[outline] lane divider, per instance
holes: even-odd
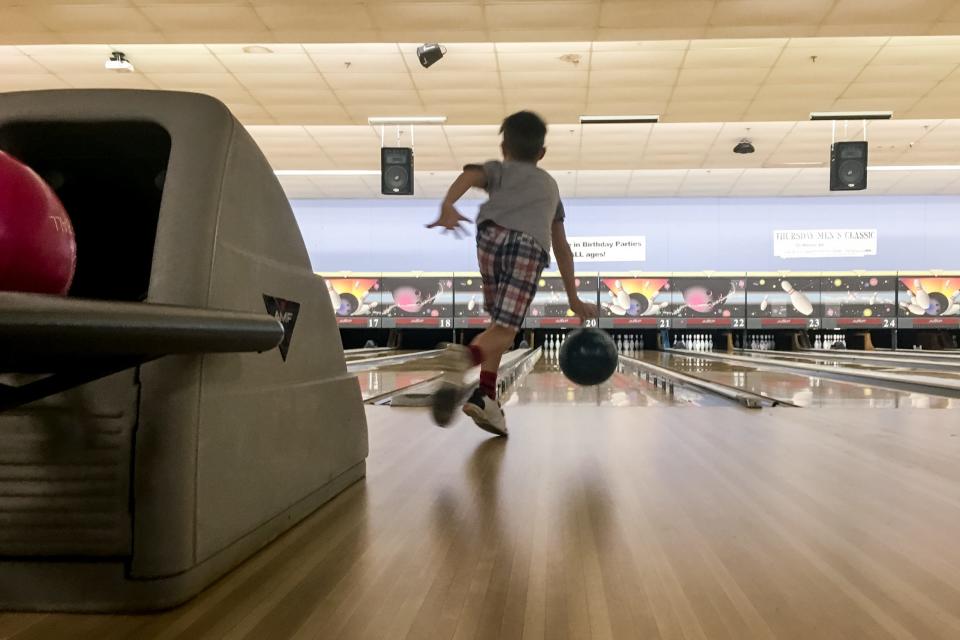
[[[781,406],[798,408],[798,405],[788,401],[744,390],[739,388],[709,380],[637,359],[621,355],[620,360],[623,365],[633,369],[635,374],[642,377],[656,386],[662,384],[664,389],[671,393],[674,384],[685,384],[714,394],[739,403],[746,408],[757,409],[767,406]]]

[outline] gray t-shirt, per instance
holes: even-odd
[[[489,221],[506,228],[522,232],[532,236],[548,253],[551,247],[552,225],[555,221],[563,221],[565,217],[564,209],[560,198],[558,185],[549,173],[530,162],[508,161],[489,161],[481,165],[467,165],[465,169],[483,169],[488,183],[485,188],[490,198],[480,207],[477,222],[478,226],[484,222]]]

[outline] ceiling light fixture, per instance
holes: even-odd
[[[899,165],[875,166],[867,166],[868,171],[894,172],[901,171],[905,172],[916,171],[960,171],[960,165]]]
[[[888,120],[892,118],[893,111],[858,111],[854,112],[810,112],[810,120],[817,121],[860,120]]]
[[[380,170],[317,170],[295,169],[289,170],[275,170],[274,174],[279,177],[290,176],[336,177],[357,176],[380,176]]]
[[[108,59],[105,63],[105,68],[108,70],[112,70],[120,72],[133,72],[135,69],[132,63],[128,60],[123,52],[117,51],[113,51]]]
[[[580,124],[654,124],[659,122],[660,115],[580,115],[579,120]]]
[[[390,125],[413,124],[444,124],[447,120],[446,116],[388,116],[386,117],[368,117],[368,124],[373,125]]]

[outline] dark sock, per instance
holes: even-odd
[[[475,345],[472,344],[468,346],[473,362],[474,366],[482,364],[484,356],[481,350]]]
[[[497,392],[497,373],[489,371],[480,371],[479,389],[488,397],[495,400]]]

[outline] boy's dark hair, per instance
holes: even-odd
[[[501,125],[500,132],[503,136],[503,146],[513,159],[522,161],[535,162],[539,160],[541,151],[544,147],[544,143],[547,130],[545,122],[535,113],[528,111],[520,111],[507,117]]]

